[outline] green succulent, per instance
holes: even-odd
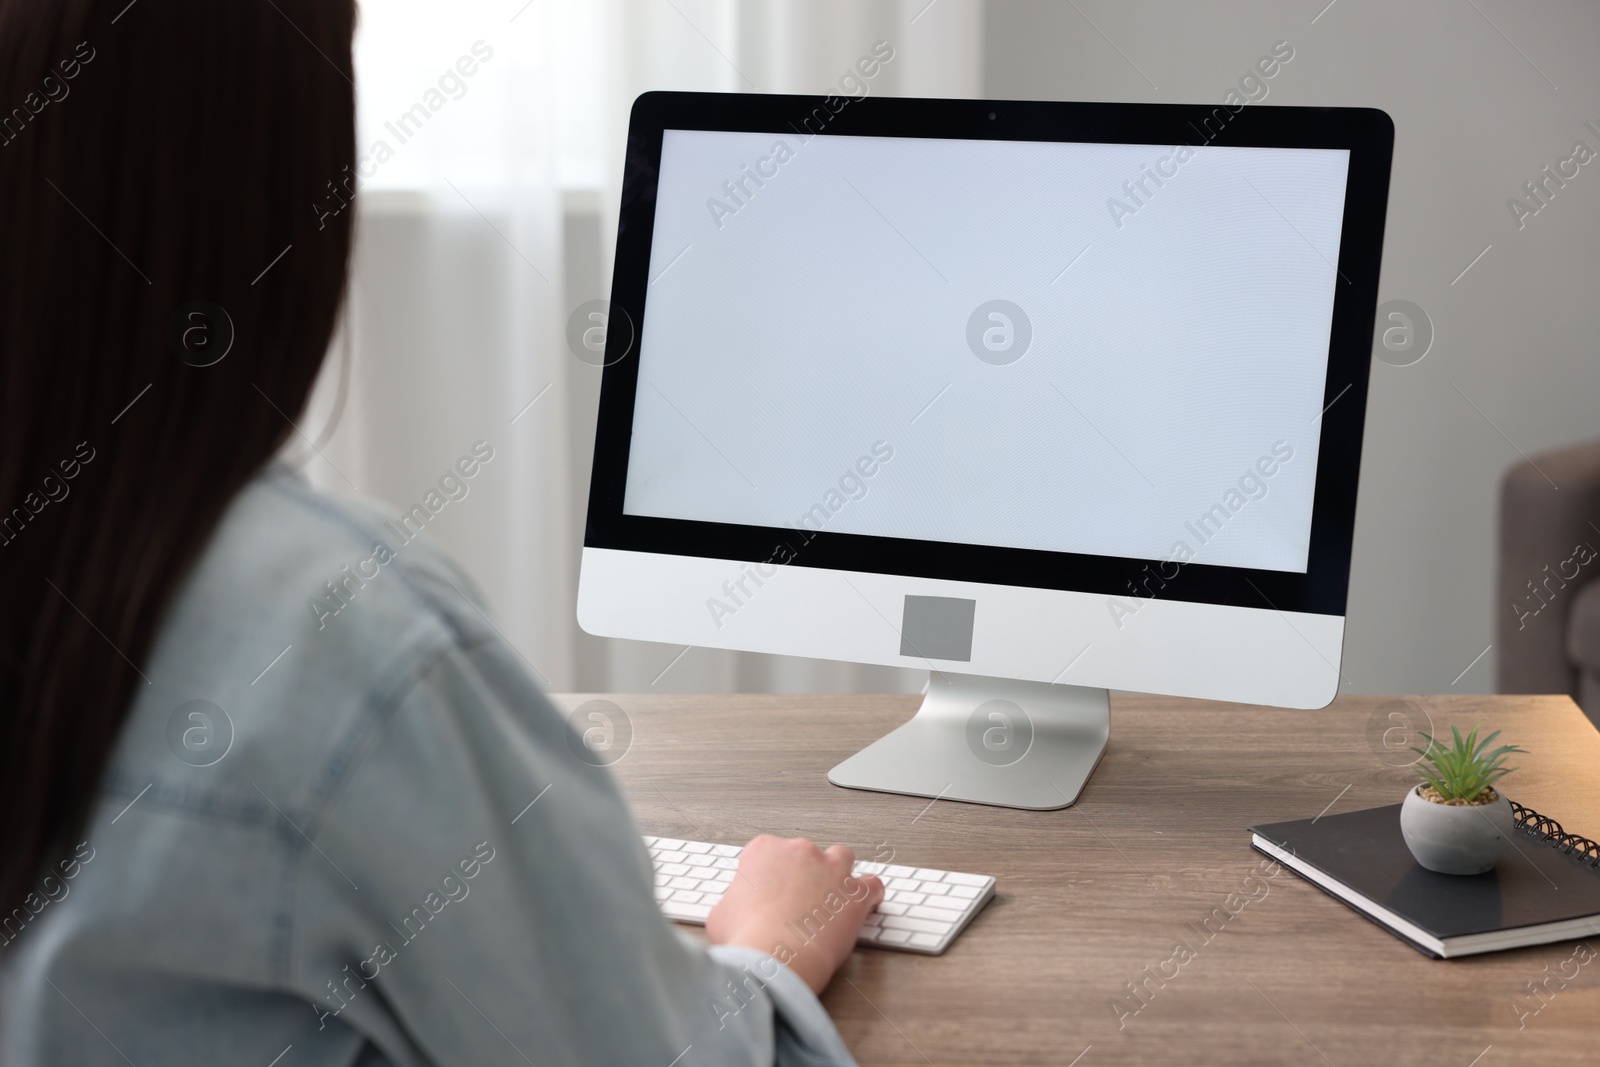
[[[1515,769],[1502,766],[1508,754],[1527,752],[1518,746],[1504,745],[1490,750],[1489,746],[1501,732],[1497,729],[1479,742],[1477,725],[1464,739],[1458,728],[1452,725],[1453,743],[1449,746],[1424,733],[1428,743],[1426,748],[1411,748],[1423,758],[1418,765],[1418,774],[1445,800],[1473,801],[1495,782]]]

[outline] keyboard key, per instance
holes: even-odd
[[[953,922],[966,911],[966,906],[971,902],[960,900],[954,900],[947,897],[928,897],[923,907],[942,913],[943,917]]]
[[[926,899],[923,893],[915,892],[906,892],[902,891],[895,894],[894,902],[907,905],[922,905]]]
[[[912,876],[920,881],[937,882],[941,881],[944,872],[930,869],[916,869]]]
[[[913,873],[913,869],[908,867],[895,865],[891,865],[886,867],[883,873],[885,876],[893,878],[902,878],[911,876]]]
[[[688,842],[683,845],[683,851],[693,854],[705,854],[712,852],[712,845],[702,842]]]
[[[908,909],[907,915],[914,918],[928,919],[951,925],[959,918],[959,912],[953,912],[947,909],[924,906],[913,906]]]
[[[969,900],[975,899],[981,895],[980,889],[974,886],[961,885],[949,886],[949,895],[953,897]]]
[[[886,884],[886,888],[894,890],[916,891],[919,887],[920,883],[913,879],[901,877],[902,878],[891,878]]]
[[[934,948],[938,947],[942,940],[942,937],[924,933],[913,934],[910,940],[910,943],[919,947]]]
[[[941,883],[931,883],[924,881],[921,887],[921,892],[930,895],[946,895],[952,887]]]
[[[684,862],[691,867],[711,867],[717,862],[715,858],[708,855],[698,854],[691,854],[686,856]]]
[[[687,920],[698,920],[702,922],[709,916],[711,908],[703,904],[687,904],[668,902],[662,909],[671,918]]]
[[[654,855],[655,862],[660,863],[683,863],[687,854],[681,851],[663,851]]]
[[[886,900],[878,905],[877,912],[887,915],[902,915],[906,912],[908,905]]]
[[[885,944],[903,944],[908,943],[912,935],[911,931],[885,928],[881,929],[877,937],[877,942]]]
[[[854,865],[853,872],[858,877],[876,876],[882,874],[886,868],[886,865],[874,862],[858,862]]]
[[[676,850],[680,849],[684,846],[685,842],[681,840],[666,838],[656,838],[654,841],[655,846],[664,850]]]
[[[935,921],[905,916],[889,915],[882,921],[882,926],[887,929],[898,929],[919,932],[942,934],[946,933],[952,928],[953,924],[947,921]]]
[[[975,886],[981,889],[989,883],[991,879],[981,876],[951,872],[946,872],[943,880],[953,885]]]
[[[742,847],[738,846],[720,844],[712,846],[712,851],[714,855],[725,857],[738,857],[742,851]]]
[[[666,863],[657,867],[658,872],[671,876],[680,876],[688,873],[690,869],[686,864],[678,863]]]
[[[674,877],[668,884],[675,889],[692,889],[698,886],[700,880],[690,877]]]
[[[687,890],[679,890],[674,893],[670,899],[675,902],[690,904],[698,903],[702,895],[698,892]]]
[[[656,844],[657,840],[656,838],[649,836],[643,836],[643,842],[647,849]]]

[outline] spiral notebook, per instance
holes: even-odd
[[[1398,804],[1336,815],[1250,827],[1253,846],[1429,956],[1448,958],[1600,935],[1600,843],[1565,832],[1558,823],[1512,801],[1517,828],[1508,851],[1494,870],[1477,876],[1451,876],[1429,871],[1415,862],[1401,835]]]

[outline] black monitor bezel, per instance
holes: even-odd
[[[1381,110],[1361,108],[1040,102],[868,97],[841,103],[838,97],[650,91],[636,99],[629,126],[611,299],[612,322],[623,312],[635,329],[608,331],[585,538],[586,547],[855,571],[1122,596],[1154,594],[1164,599],[1341,616],[1345,611],[1393,139],[1392,120]],[[1307,570],[1304,574],[1193,563],[1177,569],[1141,559],[626,515],[623,504],[639,365],[638,325],[643,324],[663,131],[669,129],[765,132],[790,136],[820,108],[827,124],[817,136],[888,136],[1349,149],[1350,154],[1336,287]]]

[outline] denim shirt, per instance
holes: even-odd
[[[534,684],[520,656],[501,638],[464,575],[426,541],[376,509],[319,496],[290,470],[274,464],[240,494],[177,595],[151,651],[88,823],[23,900],[0,904],[0,1063],[10,1067],[45,1065],[306,1065],[586,1064],[664,1066],[853,1063],[817,999],[792,971],[750,948],[706,948],[670,927],[653,904],[651,864],[610,772],[581,758],[582,741]]]

